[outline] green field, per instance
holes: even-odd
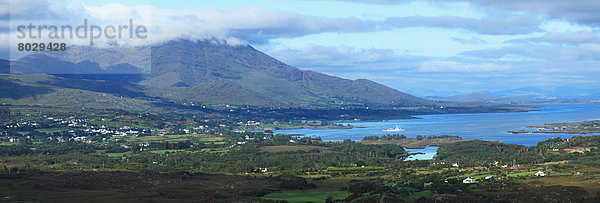
[[[124,158],[124,156],[128,156],[131,155],[131,152],[124,152],[122,153],[106,153],[108,157],[120,157]]]
[[[485,174],[483,175],[479,175],[472,177],[475,179],[483,179],[488,176],[496,176],[492,174]]]
[[[201,142],[219,141],[223,140],[223,138],[200,134],[185,134],[183,135],[168,135],[146,136],[141,137],[137,136],[125,136],[124,139],[128,142],[132,143],[157,142],[166,142],[164,141],[172,142],[185,141],[189,140],[193,142]],[[216,142],[214,143],[217,144]]]
[[[74,130],[74,128],[66,127],[59,127],[55,128],[51,128],[41,129],[36,129],[36,131],[43,133],[50,133],[65,132],[70,130]]]
[[[138,124],[130,122],[114,121],[91,121],[90,124],[98,126],[102,126],[103,125],[110,128],[120,128],[126,126],[130,126],[135,128],[146,129],[150,129],[150,127],[143,125]],[[143,122],[141,121],[136,121],[139,122]]]
[[[327,170],[330,171],[357,171],[374,170],[382,170],[386,168],[384,167],[370,166],[367,166],[363,167],[328,167]]]
[[[207,153],[225,153],[231,150],[229,149],[231,148],[204,148],[206,149],[202,149],[198,152]]]
[[[428,191],[422,191],[420,192],[415,192],[411,194],[411,199],[415,200],[421,198],[421,197],[425,197],[432,196],[432,193]]]
[[[344,199],[349,196],[349,193],[344,191],[289,191],[291,192],[271,193],[260,198],[267,200],[284,200],[290,202],[324,202],[329,196],[334,200],[340,200]]]
[[[512,177],[523,176],[531,175],[537,172],[535,171],[528,171],[530,172],[525,172],[513,173],[507,174],[508,177]]]
[[[149,152],[157,154],[160,154],[173,153],[187,151],[185,150],[152,150],[154,151],[149,151]]]

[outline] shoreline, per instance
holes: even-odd
[[[530,131],[528,130],[512,130],[508,131],[509,133],[516,134],[530,133],[555,134],[580,134],[584,135],[591,134],[600,133],[600,120],[589,120],[587,121],[572,122],[554,123],[549,123],[541,125],[535,125],[525,126],[528,128],[537,128],[537,130]]]
[[[369,127],[361,126],[353,126],[335,127],[330,127],[324,126],[322,127],[316,126],[314,127],[300,127],[282,128],[272,128],[270,127],[258,129],[259,131],[274,130],[293,130],[304,129],[323,130],[337,129],[341,130],[346,129],[363,128],[367,128]]]

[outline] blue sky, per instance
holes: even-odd
[[[316,71],[351,79],[366,78],[418,96],[464,94],[474,92],[498,92],[506,90],[521,89],[520,95],[528,95],[527,90],[531,91],[550,88],[574,91],[530,94],[547,97],[570,95],[574,97],[593,95],[600,86],[598,79],[600,75],[600,2],[581,0],[568,1],[556,0],[507,1],[473,0],[422,1],[398,0],[353,0],[349,1],[293,0],[262,1],[240,0],[217,1],[161,0],[123,1],[106,0],[82,1],[68,0],[62,1],[26,0],[36,4],[49,5],[48,13],[64,11],[56,15],[71,19],[85,17],[104,22],[121,18],[136,18],[142,13],[151,13],[152,36],[157,42],[179,38],[202,39],[220,39],[232,45],[248,44],[280,60],[298,68]]]

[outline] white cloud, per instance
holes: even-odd
[[[542,31],[538,26],[542,23],[539,20],[530,16],[522,15],[507,15],[505,16],[500,16],[481,19],[470,18],[454,16],[416,16],[392,18],[386,20],[386,25],[397,27],[417,27],[421,26],[426,27],[436,27],[452,29],[462,29],[472,31],[477,33],[493,35],[511,35],[538,32]]]
[[[521,0],[450,0],[446,1],[432,1],[442,4],[450,2],[466,2],[475,7],[487,9],[490,12],[520,12],[526,12],[537,15],[542,15],[550,18],[567,20],[572,22],[594,26],[600,26],[600,1],[590,0],[529,0],[525,1]],[[352,1],[364,3],[386,4],[405,3],[410,2],[415,0],[352,0]]]
[[[419,69],[420,72],[487,72],[506,71],[511,70],[511,67],[507,65],[492,64],[488,63],[474,64],[467,64],[459,62],[453,61],[425,61]]]
[[[548,32],[543,35],[539,37],[521,39],[511,40],[507,43],[513,43],[517,44],[524,43],[549,43],[561,45],[575,45],[589,43],[593,43],[600,42],[600,38],[597,33],[591,32]]]
[[[516,44],[504,47],[470,51],[461,53],[460,55],[485,59],[497,59],[512,55],[524,57],[544,61],[564,61],[568,62],[585,61],[589,60],[594,61],[600,60],[600,49],[598,49],[600,44],[596,43],[590,43],[588,44],[574,45],[552,44]]]

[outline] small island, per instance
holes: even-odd
[[[425,136],[419,135],[414,138],[408,138],[402,134],[391,134],[380,136],[368,136],[364,137],[360,143],[365,144],[396,144],[402,146],[406,148],[413,149],[422,148],[430,146],[440,146],[444,144],[453,143],[464,141],[461,137],[457,136],[442,135],[438,136]]]

